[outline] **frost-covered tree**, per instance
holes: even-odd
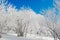
[[[16,17],[18,17],[18,20],[17,18],[16,23],[18,27],[17,26],[16,31],[18,35],[19,36],[25,36],[26,38],[27,32],[30,30],[28,30],[31,19],[31,15],[32,11],[29,9],[23,9],[25,8],[21,9],[18,13],[20,13],[20,15]],[[30,12],[30,13],[29,14],[29,12]]]
[[[6,8],[5,5],[7,5],[3,3],[5,3],[5,0],[0,0],[0,38],[4,28],[5,26],[6,28],[5,24],[6,26],[5,22],[6,24],[6,10],[5,12]]]
[[[54,0],[54,4],[53,5],[56,11],[57,17],[57,25],[56,30],[58,35],[58,39],[60,40],[60,31],[57,30],[60,30],[60,21],[59,23],[60,19],[60,0]]]
[[[60,30],[59,32],[60,28],[60,1],[58,0],[53,0],[53,8],[49,8],[48,10],[43,10],[42,12],[44,15],[46,23],[45,22],[47,29],[48,27],[51,34],[54,38],[54,40],[58,40],[59,39],[60,40]]]
[[[45,22],[47,29],[48,27],[51,34],[54,38],[54,40],[56,40],[60,39],[59,36],[57,28],[60,28],[57,23],[59,19],[58,14],[56,14],[56,12],[55,8],[51,8],[53,9],[48,9],[48,10],[44,12],[44,15],[46,23]]]

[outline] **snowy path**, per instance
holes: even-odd
[[[48,39],[38,38],[28,38],[18,37],[11,35],[6,34],[2,36],[4,37],[0,39],[1,40],[46,40]],[[49,38],[48,40],[50,40]],[[52,38],[51,40],[53,40]]]

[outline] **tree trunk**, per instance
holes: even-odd
[[[19,37],[23,37],[24,35],[23,34],[25,33],[21,32],[16,35]]]
[[[58,40],[58,38],[56,34],[54,32],[54,40]]]
[[[54,40],[59,40],[56,38],[54,38]]]
[[[2,35],[0,31],[0,38],[2,38]]]
[[[21,37],[25,36],[23,34],[25,33],[21,32],[20,35]]]
[[[2,38],[1,34],[0,37],[1,38]]]

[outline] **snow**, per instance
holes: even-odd
[[[49,40],[55,40],[51,37],[48,37],[42,36],[31,34],[27,34],[27,39],[28,37],[34,39],[38,39]]]
[[[16,34],[10,34],[12,33],[8,34],[10,33],[6,34],[3,34],[1,39],[0,40],[55,40],[52,38],[48,37],[44,37],[31,34],[28,34],[26,38],[24,37],[17,37]]]

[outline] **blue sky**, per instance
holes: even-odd
[[[39,13],[41,11],[39,10],[51,8],[53,7],[53,0],[8,0],[8,3],[13,4],[11,5],[16,6],[17,9],[19,9],[24,6],[26,8],[30,7],[28,8],[30,8],[37,13]]]

